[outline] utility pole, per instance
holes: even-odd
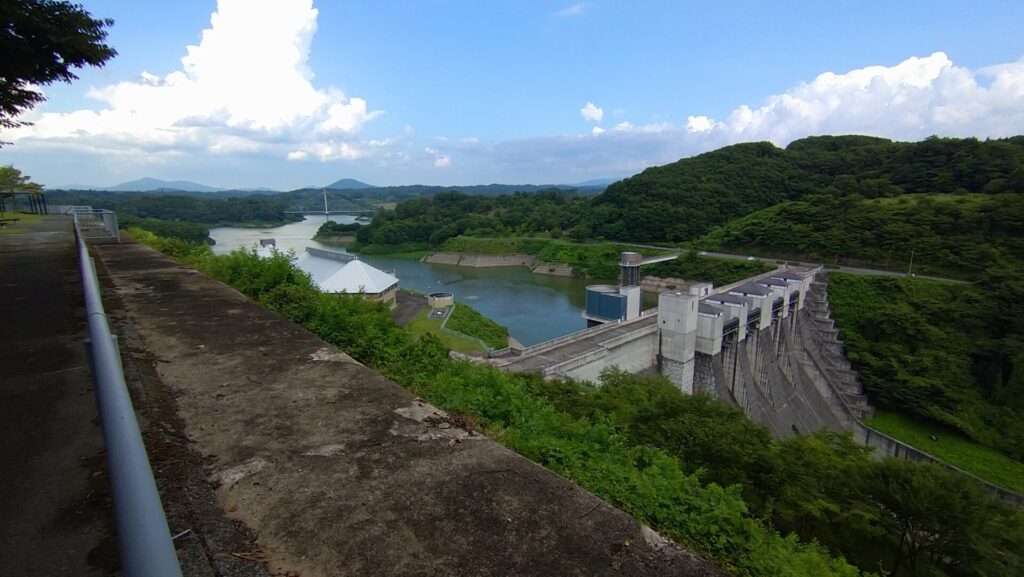
[[[908,276],[912,276],[912,271],[914,255],[914,249],[912,249],[908,271]]]
[[[325,222],[329,220],[329,213],[327,199],[327,190],[326,187],[323,191],[324,199],[324,204]]]

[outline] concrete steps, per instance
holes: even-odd
[[[868,402],[858,375],[846,355],[846,350],[832,314],[828,298],[827,278],[825,273],[820,273],[812,283],[807,298],[805,309],[807,322],[804,326],[809,331],[812,345],[810,352],[822,366],[830,383],[840,394],[851,410],[861,419],[870,417],[874,411]]]

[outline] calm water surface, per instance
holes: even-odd
[[[585,328],[587,323],[579,314],[585,303],[585,286],[605,281],[534,275],[524,267],[472,268],[424,263],[415,260],[368,256],[359,256],[363,260],[382,270],[394,271],[402,286],[426,292],[451,291],[457,300],[467,303],[488,317],[509,328],[511,335],[524,344],[531,345]],[[262,238],[274,238],[281,249],[293,249],[300,254],[308,246],[338,251],[344,250],[310,240],[323,221],[324,217],[308,217],[305,221],[274,228],[254,229],[226,227],[210,229],[210,235],[216,242],[212,250],[220,255],[236,248],[253,246]],[[354,216],[332,215],[331,219],[343,223],[354,222]]]

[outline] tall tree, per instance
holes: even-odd
[[[65,1],[43,0],[4,0],[0,5],[0,78],[0,128],[12,128],[29,123],[16,120],[17,116],[44,101],[46,96],[32,88],[58,81],[69,83],[77,77],[73,70],[88,66],[100,66],[117,54],[115,49],[106,44],[107,28],[113,25],[113,19],[95,19],[80,5]]]
[[[0,166],[0,214],[3,214],[6,209],[6,199],[11,198],[13,203],[16,193],[38,193],[42,192],[42,185],[31,181],[31,177],[22,173],[11,165],[5,166]]]

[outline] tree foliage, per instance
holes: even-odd
[[[210,195],[163,194],[132,192],[118,193],[106,192],[59,191],[47,193],[51,203],[85,205],[111,210],[123,217],[143,219],[158,219],[172,221],[182,221],[210,226],[274,226],[302,220],[302,216],[284,212],[295,199],[289,194],[267,195],[252,195],[241,197],[220,198]]]
[[[418,243],[428,246],[439,246],[449,239],[462,235],[477,236],[527,235],[556,229],[565,230],[575,225],[584,201],[560,189],[552,189],[531,194],[519,193],[494,197],[472,196],[457,192],[444,192],[429,198],[417,198],[399,203],[393,211],[384,211],[378,214],[370,225],[359,231],[357,239],[362,245],[400,245],[410,243]]]
[[[501,349],[507,347],[509,333],[507,327],[498,324],[483,315],[471,307],[457,302],[445,326],[450,329],[479,339],[492,349]]]
[[[1024,139],[1019,137],[984,141],[933,137],[917,143],[905,143],[864,136],[825,136],[796,140],[783,150],[769,143],[738,144],[659,167],[650,168],[634,176],[610,185],[606,191],[595,198],[582,223],[596,236],[645,242],[693,240],[732,220],[787,201],[795,201],[811,195],[844,196],[857,194],[864,198],[884,198],[905,194],[932,193],[979,193],[1024,192]]]
[[[42,186],[32,181],[30,176],[22,174],[20,170],[11,165],[0,166],[0,192],[9,192],[13,193],[22,192],[42,192]]]
[[[85,66],[101,66],[117,54],[116,50],[106,44],[107,29],[114,24],[112,19],[95,19],[80,5],[65,1],[43,0],[5,0],[0,6],[0,52],[3,56],[0,60],[0,128],[12,128],[24,123],[15,118],[45,100],[45,96],[31,87],[58,82],[70,82],[77,78],[74,71]]]
[[[976,287],[909,278],[869,277],[831,273],[829,287],[830,301],[850,359],[858,371],[873,403],[941,423],[1018,460],[1024,460],[1024,422],[1019,418],[1024,409],[1024,325],[1019,304],[1024,297],[1024,284],[1019,276],[1007,276]]]
[[[867,199],[855,193],[847,196],[809,195],[797,201],[785,202],[732,221],[699,240],[699,246],[722,251],[758,251],[764,254],[853,265],[864,265],[906,271],[913,265],[914,272],[972,279],[1001,263],[1017,268],[1024,266],[1024,195],[1019,193],[985,194],[916,194],[885,198]]]
[[[1024,524],[1021,512],[989,497],[972,481],[934,466],[894,460],[875,460],[846,436],[830,432],[778,442],[735,408],[703,396],[685,396],[660,376],[635,377],[615,370],[604,373],[601,387],[570,381],[548,381],[537,375],[506,373],[489,366],[453,360],[434,337],[418,339],[393,324],[386,308],[354,297],[322,294],[283,256],[260,260],[251,250],[213,257],[207,248],[139,233],[141,238],[203,270],[307,328],[444,409],[470,417],[493,437],[529,458],[565,476],[678,541],[714,559],[737,575],[821,576],[862,574],[837,555],[845,556],[866,572],[941,576],[1018,575],[1022,571]]]

